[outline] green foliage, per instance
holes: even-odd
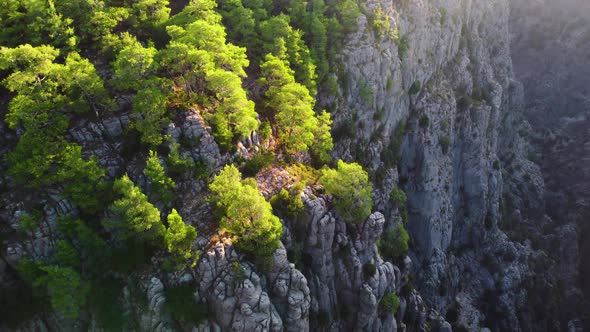
[[[294,75],[295,79],[306,87],[311,93],[311,95],[315,95],[316,89],[316,82],[315,67],[309,50],[302,38],[304,34],[300,30],[292,28],[290,24],[290,16],[281,14],[260,23],[259,29],[260,33],[259,37],[262,42],[262,54],[270,54],[286,61],[294,71]]]
[[[408,92],[411,95],[415,95],[419,93],[421,89],[421,85],[420,81],[416,80],[417,81],[414,81],[410,88]]]
[[[409,236],[403,225],[404,224],[397,223],[393,228],[385,232],[382,237],[378,244],[379,249],[381,254],[385,257],[389,259],[399,260],[400,259],[407,255],[408,250],[408,246]]]
[[[166,112],[166,94],[158,87],[146,87],[138,92],[133,99],[133,117],[130,127],[141,133],[141,142],[151,147],[156,147],[163,142],[163,136],[161,132],[166,124],[166,120],[163,118]]]
[[[399,307],[399,299],[396,294],[390,291],[386,293],[385,294],[380,301],[380,307],[386,312],[391,314],[395,314],[397,311]]]
[[[94,190],[105,173],[97,166],[95,158],[85,161],[81,158],[81,149],[78,145],[66,142],[64,138],[68,125],[66,114],[109,108],[110,102],[102,81],[89,61],[80,57],[77,53],[71,53],[66,56],[64,65],[52,62],[57,58],[58,51],[48,46],[33,47],[29,45],[22,45],[16,48],[0,48],[0,70],[15,70],[3,82],[9,90],[17,95],[9,102],[9,112],[5,118],[11,128],[22,126],[25,130],[13,152],[8,157],[10,168],[8,172],[16,182],[33,187],[56,183],[64,183],[64,195],[85,211],[95,212],[99,205],[99,199]]]
[[[170,145],[169,155],[168,153],[167,160],[168,166],[171,172],[177,175],[184,174],[182,173],[190,172],[194,169],[196,169],[195,163],[191,157],[186,155],[181,156],[179,150],[180,144],[177,142],[172,142]]]
[[[253,155],[250,159],[245,162],[243,169],[243,176],[255,176],[259,172],[271,166],[274,160],[274,154],[271,152],[261,152],[263,153]]]
[[[441,136],[439,139],[439,143],[441,147],[443,154],[446,154],[448,151],[451,145],[451,141],[449,137],[447,136]]]
[[[154,61],[154,57],[157,51],[154,47],[144,47],[136,40],[134,38],[132,43],[124,47],[118,54],[113,64],[113,66],[115,77],[113,80],[114,85],[118,88],[123,90],[127,89],[140,90],[145,83],[144,80],[154,73],[158,66],[157,62]]]
[[[278,248],[282,234],[282,226],[278,218],[272,214],[271,206],[258,191],[258,189],[250,185],[246,185],[242,182],[240,172],[232,165],[227,165],[214,179],[209,188],[213,193],[216,206],[223,214],[221,222],[221,228],[235,238],[236,247],[258,257],[268,257]]]
[[[76,39],[74,35],[74,31],[71,26],[72,20],[68,18],[64,18],[61,14],[57,12],[53,1],[33,0],[22,1],[16,0],[3,0],[0,4],[0,22],[2,22],[2,28],[0,31],[0,45],[8,45],[15,46],[22,43],[23,41],[27,41],[35,45],[40,45],[44,44],[67,48],[72,48],[76,46]]]
[[[267,141],[271,137],[272,133],[272,128],[269,122],[267,121],[263,121],[259,129],[259,133],[260,137],[263,141]]]
[[[397,38],[397,31],[391,28],[389,16],[385,13],[381,7],[374,8],[373,14],[369,18],[374,32],[378,39],[386,36],[390,38]]]
[[[79,254],[76,249],[72,245],[72,244],[65,240],[61,240],[56,243],[55,251],[54,256],[59,263],[64,266],[69,266],[67,267],[75,268],[79,267],[80,263],[80,258]]]
[[[331,121],[328,114],[324,112],[316,118],[313,108],[315,102],[306,87],[296,82],[293,76],[293,71],[288,67],[288,63],[284,60],[271,54],[267,54],[265,61],[261,66],[263,77],[260,82],[268,87],[266,95],[269,107],[276,111],[275,120],[279,140],[286,151],[292,154],[306,150],[313,146],[318,157],[324,160],[328,159],[327,152],[333,145],[329,131]]]
[[[207,305],[196,302],[194,293],[197,286],[190,283],[183,283],[166,289],[165,290],[165,301],[164,308],[174,319],[180,322],[191,322],[196,326],[200,324],[203,320],[207,319],[209,314]]]
[[[234,136],[243,137],[248,137],[258,126],[253,102],[247,99],[246,93],[242,86],[241,78],[246,76],[244,69],[249,63],[245,53],[245,49],[226,42],[226,34],[219,15],[214,11],[215,3],[209,0],[190,3],[178,14],[171,18],[167,30],[172,40],[166,49],[162,51],[160,65],[170,68],[175,75],[174,84],[178,87],[182,87],[189,99],[194,100],[193,92],[208,93],[214,95],[214,112],[206,117],[214,129],[213,134],[222,149],[229,151],[231,147]]]
[[[19,215],[19,231],[24,233],[28,233],[32,232],[38,228],[40,224],[42,217],[42,211],[36,210],[31,213],[23,213]]]
[[[88,286],[80,277],[79,273],[70,268],[64,268],[56,266],[42,266],[41,268],[46,274],[35,281],[36,286],[45,286],[49,295],[52,307],[66,318],[74,319],[78,317],[81,309],[86,302],[86,296],[89,290]]]
[[[160,220],[160,213],[158,209],[148,202],[147,197],[131,180],[126,174],[115,181],[113,188],[121,197],[114,202],[110,209],[114,216],[113,218],[103,221],[104,227],[114,232],[116,237],[123,240],[131,238],[148,239],[152,241],[157,241],[162,234],[163,230],[163,226]]]
[[[240,264],[238,261],[233,261],[231,267],[231,272],[233,276],[234,286],[242,286],[244,281],[247,279],[247,275],[245,270],[244,269]]]
[[[406,195],[404,191],[398,188],[394,188],[391,193],[390,195],[390,199],[399,207],[405,207],[407,199]]]
[[[342,0],[335,6],[338,11],[338,17],[342,27],[346,32],[353,32],[357,30],[357,19],[361,14],[360,9],[357,2],[353,0]]]
[[[429,126],[429,119],[427,115],[422,115],[419,120],[419,126],[424,129],[427,129]]]
[[[97,323],[107,331],[118,331],[125,330],[129,323],[129,318],[125,312],[125,309],[120,302],[120,298],[123,292],[123,283],[115,279],[107,278],[106,279],[93,282],[90,287],[90,291],[88,297],[88,303],[94,317],[96,317]]]
[[[400,149],[406,127],[406,122],[403,120],[398,123],[393,135],[390,139],[389,143],[386,149],[381,152],[381,159],[386,167],[392,167],[398,164],[400,157]]]
[[[324,110],[317,116],[318,124],[313,133],[315,141],[311,148],[311,153],[316,163],[321,164],[326,164],[330,162],[332,158],[328,153],[334,148],[333,140],[330,132],[332,124],[332,121],[329,113]]]
[[[169,4],[169,0],[134,0],[130,8],[130,16],[129,20],[132,26],[137,27],[154,29],[164,24],[169,18],[170,11]]]
[[[75,204],[80,207],[82,211],[89,213],[95,213],[101,209],[103,204],[103,199],[107,194],[109,184],[101,180],[105,177],[105,170],[98,166],[98,159],[94,155],[87,161],[82,158],[80,146],[74,145],[63,150],[64,158],[64,163],[57,173],[58,181],[64,184],[63,194]]]
[[[289,165],[286,169],[290,175],[294,178],[295,181],[300,182],[304,182],[307,184],[314,185],[318,182],[322,175],[321,171],[317,170],[312,167],[305,164],[299,163],[295,163],[297,164]]]
[[[365,277],[365,278],[369,278],[373,277],[376,273],[377,270],[375,265],[372,263],[368,262],[363,265],[363,273]]]
[[[398,55],[400,60],[403,61],[403,60],[409,49],[409,41],[407,37],[408,36],[402,36],[395,40],[398,47]]]
[[[246,92],[241,86],[242,82],[239,76],[232,72],[218,69],[208,73],[206,79],[209,87],[215,94],[220,103],[216,110],[217,114],[222,114],[224,118],[224,123],[231,132],[242,137],[249,137],[252,132],[258,128],[258,122],[256,119],[256,113],[254,109],[254,103],[247,99]]]
[[[373,101],[373,89],[368,85],[366,81],[363,80],[360,88],[359,93],[360,96],[362,101],[367,105],[371,106]]]
[[[274,211],[283,215],[285,215],[293,218],[299,216],[304,210],[304,206],[303,202],[301,198],[301,194],[306,185],[305,182],[297,182],[291,186],[288,191],[283,187],[280,192],[272,197],[270,201]]]
[[[197,237],[197,233],[195,229],[192,225],[186,225],[181,217],[175,209],[172,209],[171,213],[167,216],[168,227],[164,235],[164,241],[168,250],[168,252],[172,254],[175,261],[182,262],[191,259],[191,266],[195,266],[198,256],[192,251],[193,244]]]
[[[176,185],[174,181],[166,175],[165,171],[160,161],[156,152],[150,151],[149,157],[146,162],[146,166],[144,170],[144,174],[148,177],[150,185],[150,189],[166,204],[171,203],[174,198],[174,190]]]
[[[358,224],[363,222],[370,215],[372,208],[372,186],[369,181],[367,172],[363,170],[362,166],[356,163],[347,164],[341,160],[338,160],[338,170],[328,169],[323,170],[320,182],[324,187],[328,194],[334,196],[334,205],[338,214],[342,217],[344,221]]]

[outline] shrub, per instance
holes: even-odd
[[[175,320],[180,321],[192,322],[193,324],[197,325],[208,317],[208,308],[206,304],[197,303],[195,300],[194,293],[197,287],[191,283],[182,283],[182,284],[165,289],[165,302],[164,306],[166,310]]]
[[[406,127],[406,123],[402,119],[398,124],[394,132],[393,136],[390,140],[388,145],[386,149],[381,152],[381,158],[383,162],[386,167],[390,167],[395,166],[399,162],[400,156],[400,149]]]
[[[399,307],[399,299],[396,295],[396,294],[390,291],[386,293],[385,294],[380,301],[380,305],[383,310],[388,313],[395,314],[397,311]]]
[[[367,172],[363,169],[361,165],[354,163],[348,164],[339,159],[337,170],[329,169],[324,169],[320,181],[328,194],[334,196],[334,205],[338,213],[346,222],[355,223],[362,223],[370,215],[372,208],[372,186],[369,181]]]
[[[451,141],[449,137],[447,136],[443,136],[439,138],[439,143],[441,147],[443,154],[446,154],[449,150],[451,143]]]
[[[164,241],[169,253],[172,254],[173,259],[178,267],[182,266],[182,262],[191,259],[191,266],[194,266],[198,257],[192,250],[194,242],[197,237],[197,233],[195,229],[192,225],[186,225],[181,217],[175,209],[172,209],[171,213],[167,216],[168,226],[164,234]]]
[[[281,213],[290,217],[296,217],[300,215],[304,210],[304,206],[303,202],[301,198],[301,193],[305,187],[305,182],[298,182],[293,185],[288,191],[286,189],[282,188],[279,194],[273,196],[270,201],[274,211]]]
[[[493,169],[495,170],[499,170],[500,168],[500,162],[499,160],[495,160],[493,163]]]
[[[396,43],[398,47],[398,53],[399,59],[403,61],[405,55],[409,49],[409,41],[407,37],[406,36],[402,36],[396,40]]]
[[[417,81],[414,81],[410,88],[408,92],[411,95],[415,95],[419,93],[421,89],[421,85],[420,81],[416,80]]]
[[[370,105],[372,104],[373,94],[373,90],[364,80],[363,83],[359,91],[359,96],[360,94],[361,99],[366,105]]]
[[[389,230],[384,233],[378,244],[379,249],[381,254],[386,257],[392,259],[400,259],[406,255],[408,251],[408,244],[409,236],[403,225],[398,223],[394,228]]]
[[[157,241],[162,234],[163,228],[160,218],[160,211],[148,201],[147,196],[133,182],[126,174],[121,178],[116,180],[114,184],[114,189],[121,197],[114,202],[110,209],[113,213],[115,217],[103,221],[103,226],[109,230],[114,231],[116,236],[122,240],[126,240],[131,238],[144,239],[148,239],[152,241]]]
[[[365,278],[369,278],[373,277],[376,273],[377,270],[375,265],[372,263],[369,262],[363,265],[363,271]]]
[[[419,126],[424,129],[427,129],[429,126],[429,119],[427,115],[422,115],[419,120]]]
[[[150,182],[150,188],[165,204],[169,204],[174,198],[174,190],[176,185],[174,181],[166,175],[165,171],[159,160],[157,153],[151,150],[149,156],[146,162],[146,166],[144,170],[144,174],[149,178]]]
[[[254,176],[259,172],[271,166],[274,160],[274,156],[272,152],[262,152],[261,154],[257,154],[251,157],[251,159],[247,160],[244,165],[242,171],[243,175],[248,177]]]
[[[243,284],[243,283],[247,278],[246,272],[245,271],[238,261],[234,261],[233,263],[232,261],[231,271],[233,276],[234,286],[235,287]]]
[[[223,215],[220,228],[234,238],[236,247],[258,257],[270,257],[279,246],[282,233],[282,226],[278,218],[272,214],[272,207],[258,191],[256,187],[242,181],[240,172],[232,165],[227,165],[214,179],[209,187],[213,194],[213,199],[218,209]]]
[[[404,191],[398,188],[394,188],[391,193],[390,195],[390,199],[399,207],[405,207],[406,201],[407,201],[407,197]]]
[[[260,138],[264,141],[269,140],[272,134],[272,129],[270,124],[268,121],[264,121],[260,126],[259,130]]]

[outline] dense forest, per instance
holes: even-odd
[[[23,196],[49,190],[71,203],[74,213],[53,217],[57,230],[43,224],[48,221],[40,207],[30,203],[18,218],[19,232],[6,234],[26,242],[34,232],[49,230],[54,251],[41,259],[24,256],[15,272],[21,280],[20,285],[1,289],[0,315],[11,328],[51,309],[67,319],[87,324],[91,317],[108,330],[133,328],[123,314],[119,294],[128,284],[128,277],[150,265],[171,273],[196,266],[200,253],[195,244],[198,235],[232,238],[238,250],[263,270],[279,245],[283,230],[280,218],[296,215],[304,209],[300,194],[307,184],[333,197],[335,208],[347,223],[362,223],[372,211],[372,187],[367,174],[360,165],[332,159],[332,120],[327,106],[316,101],[317,95],[337,95],[339,83],[334,74],[341,68],[337,54],[346,35],[356,29],[356,20],[362,10],[355,0],[192,0],[188,2],[161,0],[2,0],[0,7],[0,75],[2,79],[0,115],[14,134],[15,146],[1,158],[10,181],[3,186]],[[123,170],[110,174],[107,160],[102,160],[77,142],[69,131],[73,123],[107,118],[126,111],[129,115],[118,155],[142,169],[141,182]],[[186,152],[195,143],[166,133],[187,110],[194,113],[206,125],[227,161],[221,171],[205,160],[194,160]],[[178,209],[183,203],[176,195],[177,183],[187,178],[198,179],[207,186],[206,195],[215,221],[202,230],[184,221]],[[167,307],[176,319],[197,322],[207,316],[206,305],[193,301],[180,286],[167,289]],[[263,197],[253,176],[274,166],[288,169],[296,183],[271,197]],[[382,251],[392,258],[402,257],[408,249],[408,236],[402,226],[386,235]],[[245,141],[259,140],[264,148],[244,151]],[[377,34],[390,32],[378,15],[374,23]],[[387,300],[392,311],[398,300],[391,292]],[[404,191],[396,190],[395,198],[405,205]]]

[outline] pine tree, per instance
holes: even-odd
[[[113,188],[121,197],[113,203],[110,209],[114,213],[114,218],[103,221],[103,225],[108,229],[114,232],[115,237],[124,240],[134,238],[143,240],[146,239],[154,242],[158,242],[163,232],[163,226],[160,219],[160,211],[147,200],[147,196],[138,188],[126,174],[115,181]]]
[[[232,165],[228,165],[216,176],[211,184],[210,188],[214,195],[217,206],[223,214],[221,222],[221,228],[234,238],[236,247],[256,256],[263,257],[269,257],[279,247],[282,234],[282,226],[278,218],[272,214],[272,207],[258,191],[255,182],[241,181],[241,173]]]
[[[372,186],[369,181],[367,172],[363,170],[362,166],[356,163],[348,164],[339,159],[337,170],[329,169],[323,170],[320,182],[324,187],[328,194],[334,196],[334,205],[339,215],[347,222],[358,224],[364,222],[366,218],[370,215],[372,208]]]
[[[185,224],[182,218],[174,208],[167,217],[168,227],[164,235],[164,239],[168,252],[172,254],[174,260],[182,262],[193,258],[191,263],[193,266],[198,258],[192,250],[193,244],[197,237],[197,232],[193,226]]]
[[[144,174],[149,178],[150,182],[150,187],[153,192],[166,204],[171,203],[174,198],[174,190],[176,185],[174,181],[167,176],[163,166],[161,165],[160,160],[156,152],[150,151],[149,157],[146,162],[146,166],[144,170]]]

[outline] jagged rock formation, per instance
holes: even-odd
[[[544,181],[539,166],[529,159],[530,146],[521,136],[529,127],[521,115],[524,109],[523,88],[514,75],[510,50],[510,5],[508,1],[413,1],[406,6],[381,1],[367,3],[368,12],[377,7],[389,14],[391,26],[398,29],[400,39],[377,39],[366,17],[359,19],[359,31],[351,39],[343,53],[345,71],[342,75],[350,85],[342,90],[342,97],[336,100],[326,99],[326,103],[336,102],[336,126],[354,129],[355,138],[345,138],[339,141],[337,156],[361,161],[378,176],[392,173],[383,151],[391,148],[397,126],[405,119],[406,127],[398,166],[400,183],[407,193],[413,254],[418,287],[429,305],[443,312],[459,310],[458,320],[452,323],[474,330],[484,327],[513,331],[565,329],[568,320],[577,318],[575,311],[543,320],[536,312],[537,282],[549,287],[554,277],[540,271],[550,266],[542,262],[547,255],[538,246],[522,240],[528,237],[534,241],[539,238],[518,227],[535,222],[537,227],[552,220],[544,214]],[[559,265],[562,271],[571,271],[576,262],[575,230],[568,226],[553,237],[562,239],[565,263]],[[389,192],[377,190],[378,199]],[[570,297],[569,306],[577,302]]]

